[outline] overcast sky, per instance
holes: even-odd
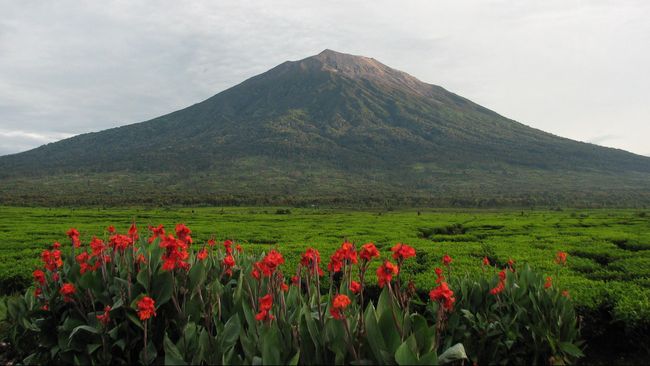
[[[444,87],[512,119],[555,134],[650,156],[650,1],[572,1],[568,0],[432,1],[305,1],[196,1],[184,4],[179,1],[57,1],[0,0],[0,155],[22,151],[72,135],[143,121],[191,105],[287,60],[295,60],[319,53],[325,48],[371,57],[423,80]]]

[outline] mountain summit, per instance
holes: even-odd
[[[349,202],[382,203],[389,199],[410,204],[473,205],[521,204],[612,204],[650,202],[650,158],[558,137],[513,121],[435,85],[427,84],[406,73],[391,68],[371,58],[325,50],[317,55],[283,64],[190,107],[148,121],[73,137],[19,154],[0,157],[0,203],[136,203],[140,202],[233,203]]]

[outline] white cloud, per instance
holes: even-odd
[[[65,0],[53,2],[0,0],[0,131],[20,131],[58,138],[56,134],[76,134],[146,120],[192,104],[285,61],[299,59],[319,52],[325,48],[369,56],[469,98],[504,115],[549,132],[584,141],[597,136],[618,136],[601,142],[640,153],[647,153],[647,139],[650,135],[650,73],[645,72],[650,61],[650,2],[643,1],[509,0],[473,1],[300,1],[195,1],[188,3],[173,1],[136,1],[80,2]],[[37,146],[45,141],[26,137],[18,145],[0,133],[0,153],[17,152]]]

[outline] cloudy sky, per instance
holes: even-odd
[[[495,0],[491,1],[348,1],[249,1],[245,0],[197,1],[65,1],[0,0],[0,155],[22,151],[69,136],[150,119],[197,102],[287,60],[297,60],[320,52],[324,48],[372,57],[430,83],[437,84],[522,123],[566,137],[650,155],[650,1]]]

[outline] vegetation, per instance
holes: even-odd
[[[478,265],[484,256],[499,267],[506,266],[509,259],[521,264],[526,263],[545,276],[552,276],[556,287],[568,290],[582,320],[583,333],[588,340],[586,355],[611,360],[621,354],[643,353],[650,327],[650,249],[650,215],[647,211],[631,210],[570,210],[554,211],[458,210],[363,211],[293,208],[286,214],[285,208],[249,208],[245,207],[148,209],[144,208],[114,209],[90,208],[36,208],[0,207],[0,287],[6,294],[22,290],[32,283],[31,273],[38,264],[41,251],[55,241],[64,242],[66,231],[72,226],[80,230],[82,241],[88,242],[94,234],[104,232],[111,222],[124,230],[135,220],[140,227],[162,223],[169,228],[182,221],[195,230],[197,243],[202,243],[213,237],[218,240],[230,239],[240,243],[247,251],[258,252],[275,248],[281,250],[286,261],[285,272],[289,273],[295,270],[306,245],[312,246],[323,253],[329,253],[346,239],[358,244],[373,241],[381,251],[386,251],[397,242],[406,242],[417,250],[417,258],[404,264],[403,273],[412,279],[418,289],[432,288],[436,276],[434,270],[443,255],[448,254],[454,258],[454,270],[474,280],[484,274]],[[553,259],[556,252],[561,250],[569,253],[570,265],[559,269]],[[367,277],[374,284],[374,266]],[[432,233],[423,237],[422,230]],[[459,289],[452,281],[452,288]]]
[[[244,249],[231,241],[198,243],[187,226],[178,224],[173,235],[160,226],[151,226],[148,239],[133,225],[121,235],[111,226],[107,242],[95,237],[85,246],[76,229],[68,229],[66,245],[56,243],[41,253],[41,266],[33,272],[34,284],[23,296],[1,301],[8,327],[7,335],[19,359],[28,364],[284,364],[445,364],[467,359],[473,362],[507,364],[574,363],[582,354],[575,313],[568,295],[539,274],[511,262],[501,271],[485,260],[479,265],[485,274],[480,280],[458,277],[451,256],[443,257],[425,303],[418,296],[414,284],[400,271],[407,263],[418,259],[417,250],[403,243],[391,246],[391,255],[381,254],[372,242],[356,246],[347,241],[334,251],[326,267],[316,249],[308,248],[300,255],[300,263],[291,277],[283,274],[285,258],[276,249],[257,255],[245,254]],[[376,277],[381,291],[378,298],[369,298],[367,277],[371,263],[377,264]],[[565,265],[566,253],[558,252],[557,266]]]
[[[650,158],[612,149],[565,139],[517,123],[435,85],[426,84],[410,76],[369,59],[329,51],[298,62],[288,62],[192,106],[146,122],[81,135],[22,153],[0,157],[0,205],[34,205],[215,204],[281,205],[340,204],[372,206],[401,205],[410,207],[435,206],[495,207],[510,206],[638,206],[650,204]]]

